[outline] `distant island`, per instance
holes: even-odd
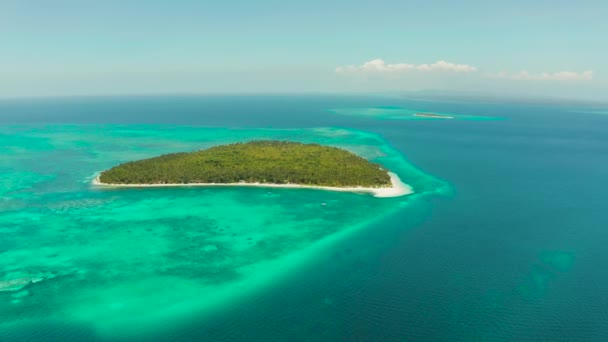
[[[410,187],[402,183],[396,175],[369,161],[348,151],[334,147],[286,141],[263,140],[217,146],[194,152],[168,154],[148,159],[124,163],[103,172],[93,182],[98,185],[139,187],[150,186],[248,186],[284,187],[304,187],[343,191],[372,192],[378,197],[390,197],[404,195],[412,192]]]
[[[437,113],[415,113],[414,116],[419,117],[435,118],[440,119],[453,119],[454,117],[452,116],[436,114]]]

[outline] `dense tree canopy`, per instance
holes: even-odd
[[[227,183],[250,182],[284,184],[289,183],[294,184],[345,187],[350,186],[379,187],[391,185],[389,174],[378,164],[372,163],[363,158],[345,150],[333,147],[284,141],[253,141],[212,147],[206,150],[187,153],[175,153],[138,161],[124,163],[101,173],[100,182],[108,184],[150,184]]]

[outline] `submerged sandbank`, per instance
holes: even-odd
[[[417,117],[429,118],[444,119],[454,119],[454,116],[447,115],[443,115],[432,113],[415,113],[414,116]]]
[[[501,120],[502,118],[498,117],[480,116],[476,115],[456,114],[431,111],[423,111],[398,107],[364,107],[362,108],[337,108],[329,110],[332,113],[340,115],[363,117],[378,120],[431,120],[442,119],[465,120]]]
[[[98,176],[93,179],[92,184],[96,186],[111,187],[125,187],[132,188],[155,187],[244,187],[286,188],[295,189],[301,188],[310,189],[314,189],[343,192],[370,193],[375,197],[381,198],[396,197],[408,195],[414,192],[411,186],[402,182],[398,175],[392,172],[388,172],[392,185],[389,187],[336,187],[292,184],[253,183],[240,182],[238,183],[184,183],[162,184],[112,184],[102,183]]]

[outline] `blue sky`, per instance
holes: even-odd
[[[511,1],[407,1],[297,1],[174,1],[0,0],[0,97],[66,95],[172,93],[345,92],[388,92],[433,89],[468,92],[483,92],[608,100],[608,1],[517,0]]]

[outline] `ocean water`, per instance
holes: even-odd
[[[608,117],[591,113],[607,110],[596,106],[423,101],[394,97],[286,96],[211,96],[207,97],[148,97],[6,100],[0,102],[0,341],[199,341],[340,341],[417,340],[438,341],[605,340],[608,335],[608,269],[604,267],[607,218],[603,184],[608,172]],[[299,189],[205,188],[100,190],[89,184],[95,173],[124,161],[177,151],[187,151],[223,143],[260,138],[299,140],[341,146],[387,166],[415,189],[415,195],[384,200],[365,195]],[[403,120],[399,112],[428,111],[495,120]],[[390,108],[390,115],[364,115],[335,113],[335,108]]]

